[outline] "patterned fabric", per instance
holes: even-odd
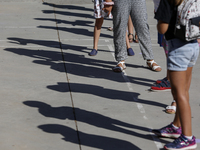
[[[195,39],[200,38],[200,4],[200,0],[184,0],[178,7],[177,20],[176,29],[177,27],[176,31],[181,30],[179,29],[185,30],[185,35],[183,35],[185,38],[186,41],[194,40]],[[177,33],[179,32],[175,32],[175,34]],[[178,33],[177,36],[179,36],[179,35]],[[182,25],[183,27],[180,26]]]
[[[153,54],[152,50],[151,41],[148,24],[147,25],[147,20],[146,1],[144,0],[114,0],[114,4],[112,13],[113,15],[113,26],[114,36],[115,54],[115,58],[117,61],[121,61],[127,59],[126,37],[126,31],[129,15],[130,14],[132,19],[133,25],[135,29],[138,36],[139,41],[139,45],[144,59],[146,60],[149,59],[153,59]]]
[[[195,149],[197,148],[196,139],[193,135],[192,140],[188,140],[182,133],[181,136],[173,142],[165,145],[164,148],[168,150],[177,150],[175,149],[180,150],[188,150]]]
[[[160,129],[155,129],[151,131],[158,136],[166,137],[173,138],[177,138],[181,135],[182,131],[181,127],[180,127],[177,129],[173,127],[172,123],[170,124],[169,125],[164,127]]]
[[[112,14],[111,14],[107,17],[107,13],[106,13],[102,10],[104,7],[104,3],[103,5],[104,0],[94,0],[94,17],[96,18],[111,18],[112,19],[113,18]]]

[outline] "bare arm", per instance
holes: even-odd
[[[160,34],[165,34],[168,29],[169,24],[164,22],[160,20],[159,20],[157,25],[157,29]]]

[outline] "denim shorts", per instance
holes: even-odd
[[[198,58],[199,52],[199,46],[197,42],[197,40],[192,40],[194,41],[187,42],[177,39],[174,39],[167,41],[169,50],[168,55],[167,62],[167,66],[168,70],[177,71],[183,71],[187,70],[188,67],[193,67],[195,64]]]

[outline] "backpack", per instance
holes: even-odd
[[[195,39],[200,38],[200,0],[183,0],[183,2],[178,6],[177,11],[177,16],[175,30],[174,32],[175,36],[176,37],[185,41],[190,41]]]

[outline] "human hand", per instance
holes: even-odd
[[[110,1],[112,2],[104,2],[104,8],[102,10],[107,14],[107,18],[109,16],[112,10],[112,8],[114,4],[114,2]]]

